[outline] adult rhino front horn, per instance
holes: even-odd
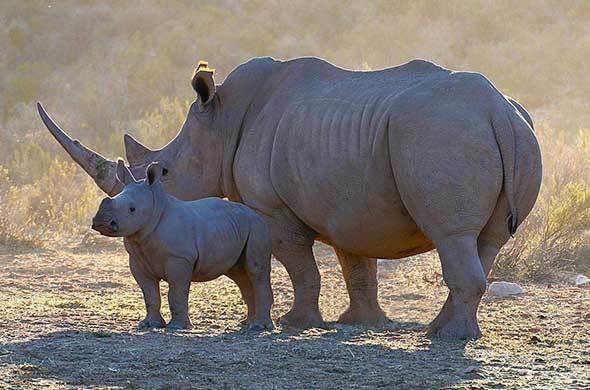
[[[83,145],[77,140],[71,138],[55,123],[45,110],[42,104],[38,102],[37,105],[38,111],[43,122],[49,131],[76,163],[78,163],[94,180],[99,187],[108,195],[113,196],[120,192],[123,187],[116,179],[116,173],[117,163],[107,159],[96,152]]]

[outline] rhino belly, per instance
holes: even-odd
[[[324,242],[347,252],[363,256],[395,259],[422,253],[433,249],[433,244],[423,233],[408,213],[402,202],[392,177],[361,189],[354,191],[355,179],[342,177],[339,181],[342,185],[338,192],[328,190],[329,185],[301,184],[303,188],[307,187],[306,195],[298,198],[296,194],[281,194],[289,208],[304,222],[319,234],[318,239]],[[335,175],[326,175],[325,184],[335,180]]]
[[[319,240],[327,244],[356,255],[370,257],[386,259],[398,259],[426,252],[434,249],[432,242],[427,238],[413,221],[408,221],[402,213],[384,208],[381,215],[365,219],[360,227],[337,218],[332,219],[330,225],[325,226],[326,233],[320,232]],[[321,225],[316,231],[320,231]]]

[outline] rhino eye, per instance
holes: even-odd
[[[135,212],[135,207],[131,206],[129,210],[131,211],[129,212],[133,212],[131,213]]]
[[[168,174],[168,169],[164,168],[162,170],[162,175],[165,176]]]

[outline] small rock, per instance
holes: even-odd
[[[479,367],[475,366],[468,366],[468,367],[462,370],[461,373],[466,374],[477,372],[479,371]]]
[[[578,274],[575,280],[575,283],[577,287],[590,287],[590,278],[580,274],[579,276]]]
[[[524,293],[523,289],[517,284],[515,283],[499,281],[495,281],[489,285],[487,292],[489,296],[494,296],[503,297],[515,295],[522,294]]]

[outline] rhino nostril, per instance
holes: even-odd
[[[117,231],[118,227],[118,225],[116,221],[114,220],[113,219],[110,223],[110,225],[113,231]]]

